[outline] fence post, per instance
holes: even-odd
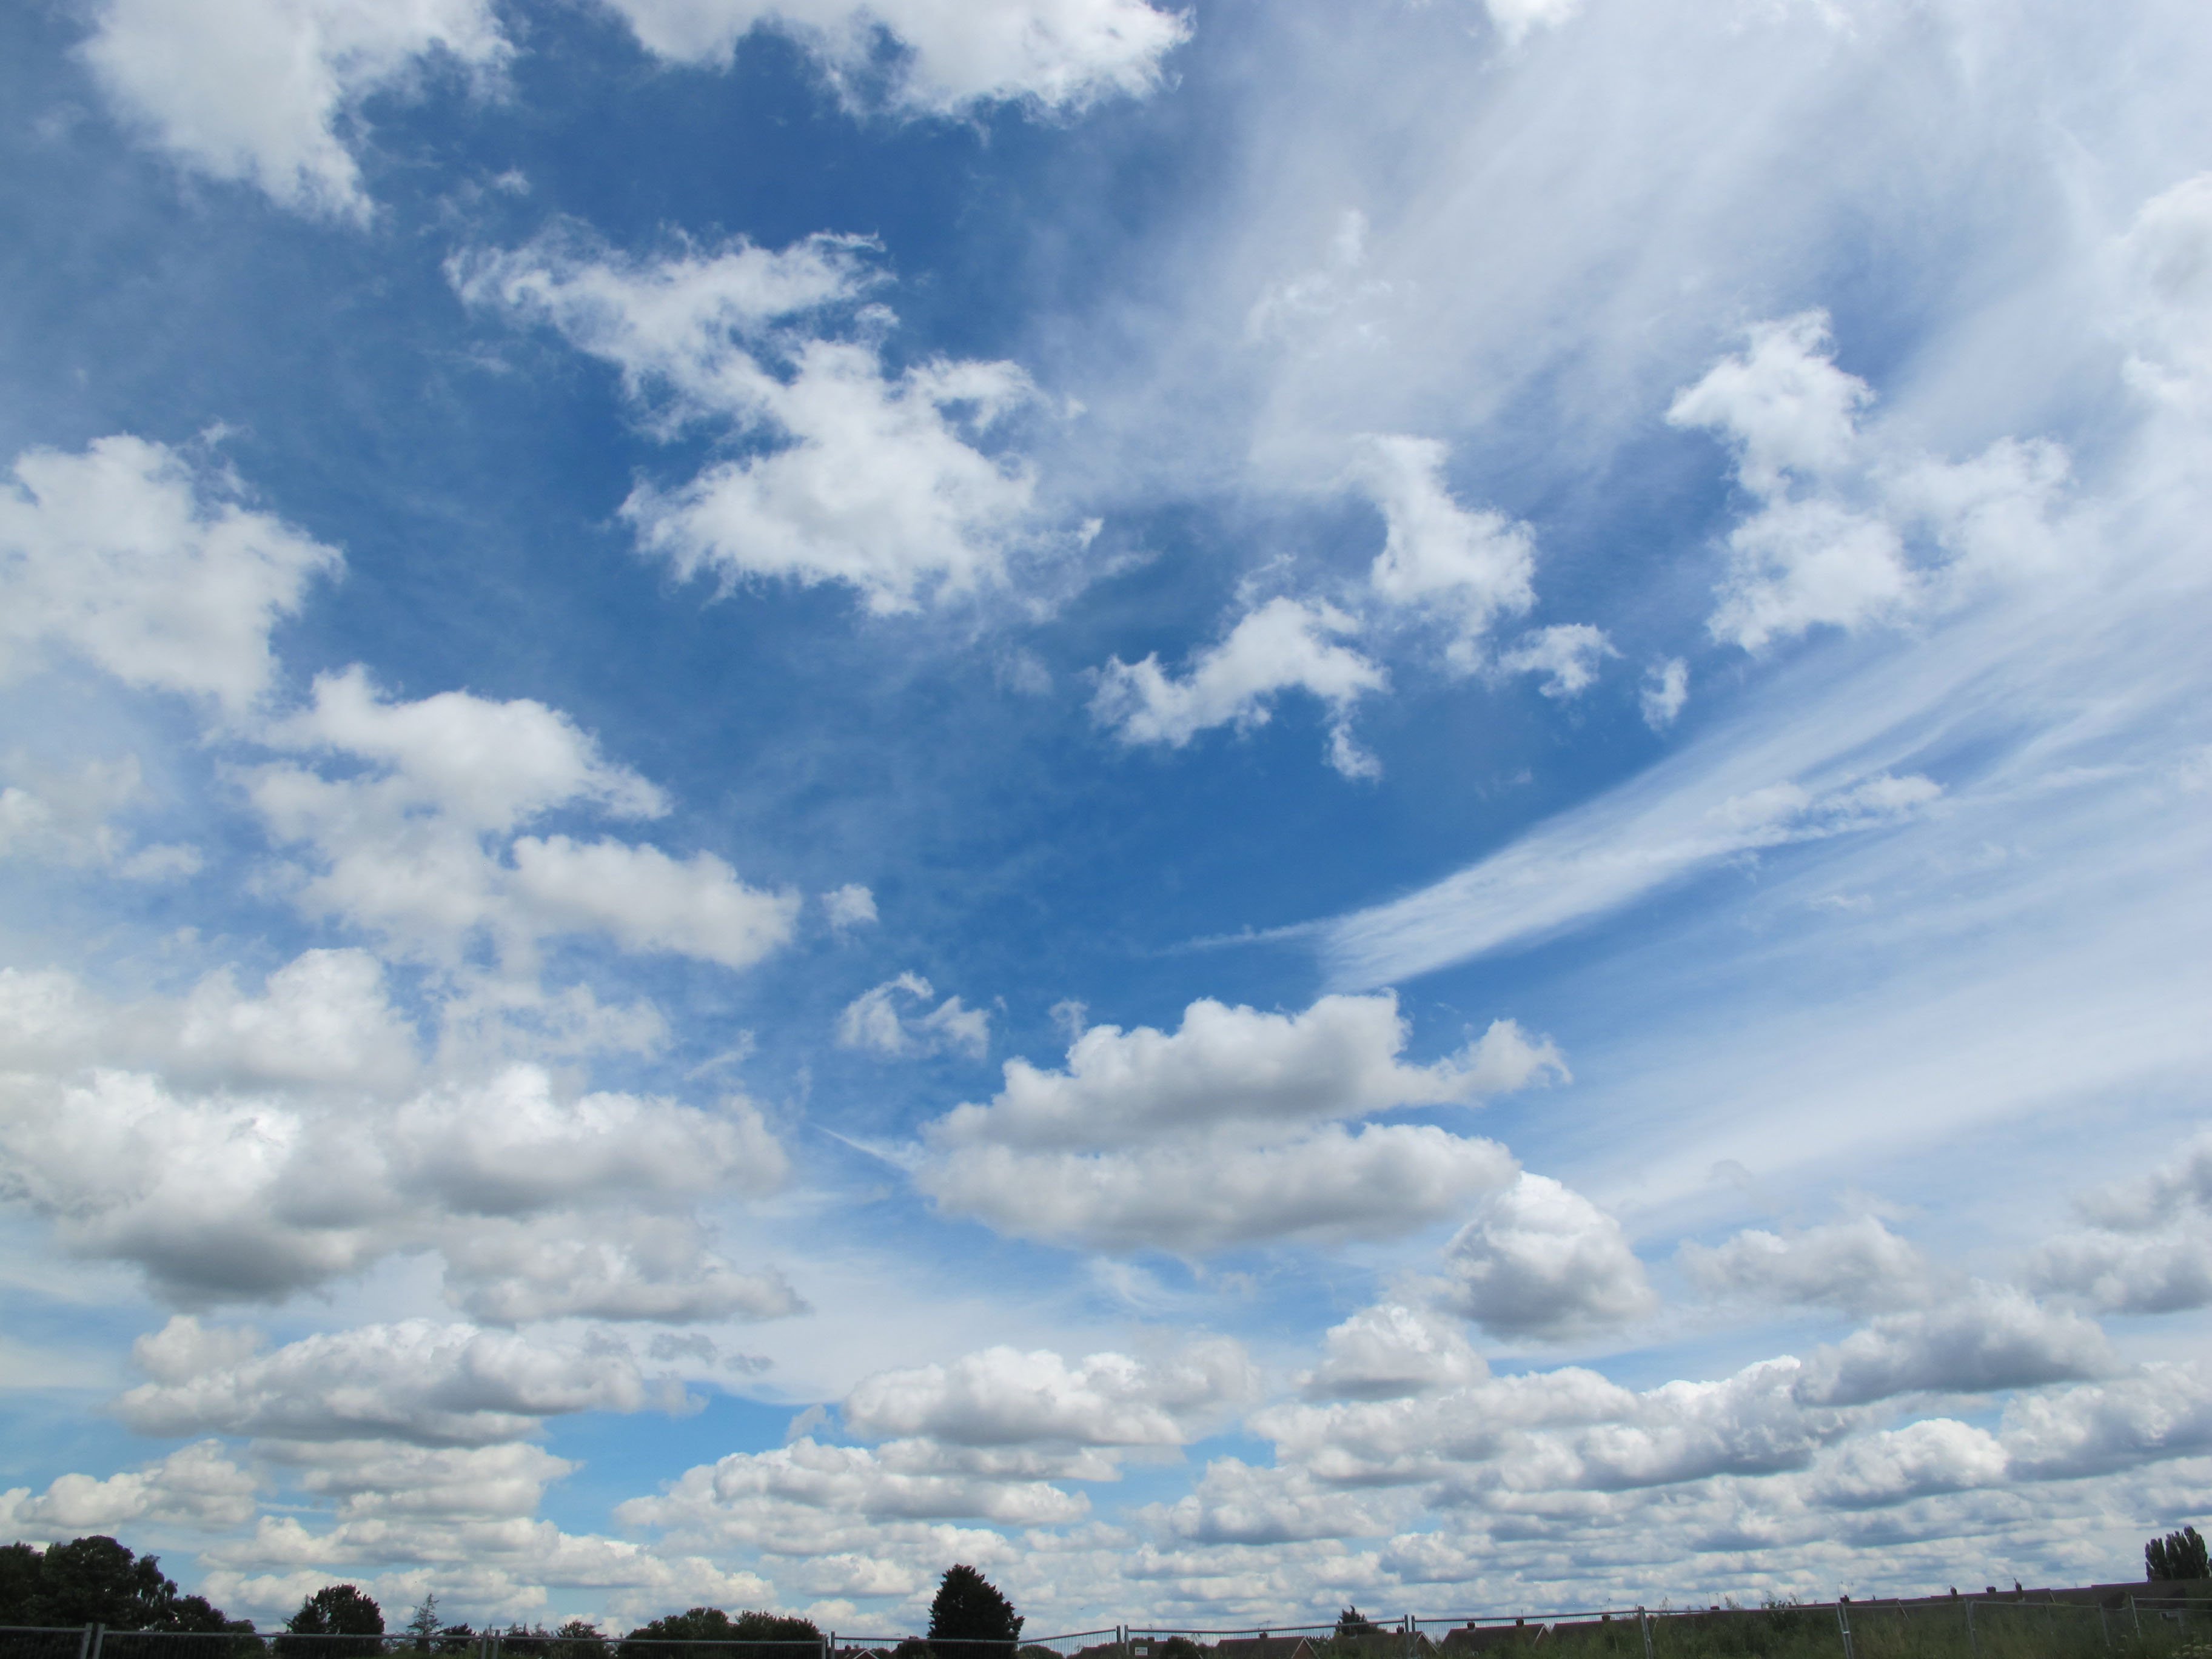
[[[2136,1637],[2139,1642],[2142,1635],[2139,1613],[2135,1599],[2131,1592],[2128,1597],[2128,1603]]]
[[[1844,1659],[1855,1659],[1851,1632],[1849,1622],[1847,1601],[1840,1600],[1834,1606],[1842,1640]]]
[[[2102,1638],[2105,1648],[2109,1651],[2112,1645],[2106,1608],[2100,1599],[2098,1606]]]
[[[105,1623],[96,1622],[91,1626],[91,1638],[88,1659],[99,1659],[104,1644]]]
[[[1971,1653],[1973,1659],[1979,1659],[1978,1639],[1975,1624],[1972,1598],[1969,1595],[1966,1601],[1966,1613]]]
[[[94,1624],[88,1622],[84,1626],[81,1635],[78,1650],[78,1659],[88,1659],[94,1628]]]
[[[1645,1609],[1640,1606],[1637,1609],[1642,1634],[1645,1659],[1654,1659],[1654,1646],[1650,1618]]]

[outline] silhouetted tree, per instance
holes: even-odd
[[[946,1570],[932,1606],[927,1640],[936,1659],[1012,1659],[1024,1621],[1008,1599],[970,1565],[956,1565]]]
[[[323,1587],[303,1600],[301,1608],[285,1623],[291,1638],[279,1639],[278,1650],[290,1659],[365,1659],[381,1652],[384,1622],[380,1604],[356,1586],[339,1583]]]
[[[0,1624],[67,1626],[99,1622],[114,1630],[251,1633],[251,1621],[228,1620],[202,1596],[184,1595],[160,1571],[156,1556],[139,1557],[110,1536],[91,1535],[40,1550],[20,1541],[0,1549]]]
[[[2191,1582],[2212,1577],[2212,1565],[2208,1565],[2208,1544],[2192,1525],[2185,1525],[2182,1529],[2149,1541],[2144,1546],[2148,1579],[2156,1582]]]
[[[619,1659],[821,1659],[822,1632],[810,1620],[760,1611],[744,1611],[734,1620],[720,1608],[697,1607],[652,1621],[630,1632],[619,1648]],[[667,1644],[678,1642],[713,1642],[731,1646],[678,1648]]]

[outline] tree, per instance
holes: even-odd
[[[822,1632],[810,1620],[760,1611],[744,1611],[733,1620],[722,1609],[696,1606],[681,1613],[668,1615],[633,1630],[621,1645],[619,1659],[820,1659]],[[664,1644],[679,1642],[732,1643],[728,1647],[680,1649]]]
[[[1381,1634],[1381,1627],[1361,1615],[1355,1605],[1341,1609],[1334,1635],[1338,1638],[1364,1637]]]
[[[936,1659],[1012,1659],[1024,1621],[1008,1599],[970,1565],[955,1565],[945,1571],[932,1606],[927,1639]]]
[[[417,1651],[427,1651],[442,1628],[434,1593],[426,1594],[423,1601],[410,1614],[404,1628],[414,1639],[414,1646]]]
[[[295,1638],[312,1639],[280,1642],[279,1648],[292,1659],[337,1659],[380,1653],[384,1624],[380,1606],[355,1584],[337,1583],[325,1586],[305,1599],[285,1627]]]
[[[2155,1582],[2193,1582],[2212,1577],[2212,1565],[2208,1565],[2208,1544],[2192,1525],[2185,1525],[2182,1529],[2149,1541],[2144,1546],[2148,1579]]]
[[[112,1537],[94,1534],[40,1550],[18,1541],[0,1550],[0,1624],[71,1626],[98,1622],[115,1630],[251,1633],[251,1621],[231,1621],[202,1596],[181,1595],[174,1583],[161,1573],[156,1556],[138,1557]]]

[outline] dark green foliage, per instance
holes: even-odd
[[[1176,1635],[1169,1638],[1155,1650],[1158,1659],[1200,1659],[1203,1650],[1198,1643],[1186,1636]]]
[[[1382,1634],[1381,1627],[1360,1614],[1355,1605],[1341,1609],[1334,1633],[1338,1638],[1365,1637]]]
[[[202,1596],[180,1595],[177,1586],[160,1572],[156,1556],[138,1557],[112,1537],[93,1534],[40,1551],[20,1541],[0,1549],[0,1624],[57,1626],[100,1623],[113,1630],[206,1632],[251,1632],[251,1621],[232,1621]]]
[[[742,1612],[733,1620],[721,1609],[696,1606],[680,1613],[668,1615],[633,1630],[619,1646],[619,1659],[821,1659],[822,1633],[810,1620],[757,1611]],[[679,1642],[732,1644],[728,1646],[678,1648],[670,1644]]]
[[[970,1565],[955,1565],[945,1571],[932,1606],[928,1637],[929,1646],[936,1659],[1012,1659],[1024,1621],[1008,1599]]]
[[[297,1613],[287,1622],[286,1630],[302,1636],[382,1636],[384,1622],[380,1604],[355,1585],[341,1583],[326,1585],[305,1599]]]
[[[2185,1525],[2183,1528],[2146,1543],[2145,1554],[2148,1579],[2154,1582],[2193,1582],[2212,1577],[2212,1566],[2208,1565],[2207,1543],[2192,1525]]]

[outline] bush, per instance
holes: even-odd
[[[97,1622],[120,1632],[252,1632],[251,1621],[229,1620],[202,1596],[180,1595],[176,1584],[160,1573],[157,1556],[139,1557],[110,1536],[91,1535],[40,1550],[21,1541],[0,1547],[0,1625],[76,1626]]]

